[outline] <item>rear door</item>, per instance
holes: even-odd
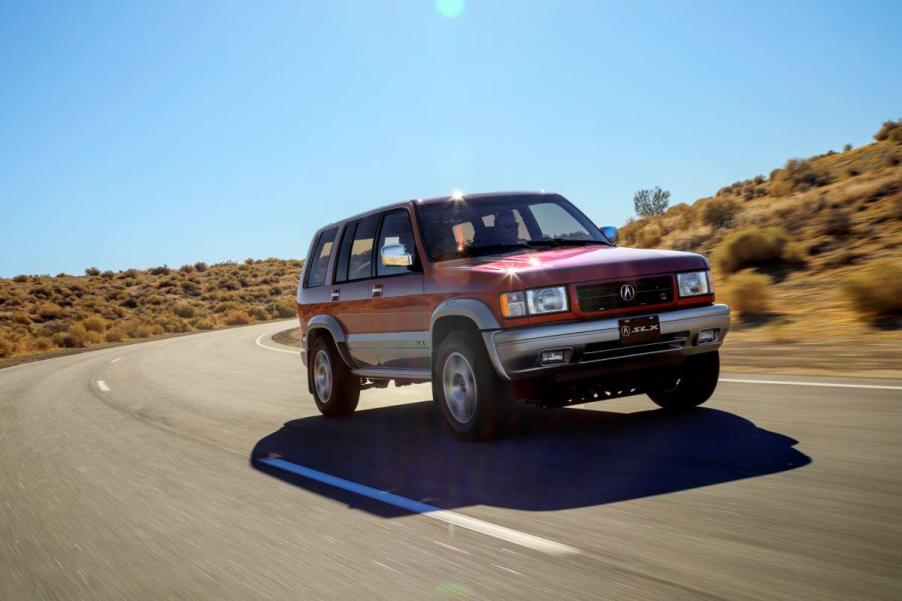
[[[424,276],[414,239],[410,215],[407,209],[399,209],[383,214],[376,245],[376,270],[371,289],[374,340],[381,368],[430,369],[429,330],[426,300],[424,296]],[[410,266],[384,265],[380,252],[386,245],[399,245],[404,246],[413,261]]]
[[[378,363],[375,345],[372,340],[373,324],[371,313],[371,297],[375,239],[380,216],[373,216],[357,221],[348,223],[343,233],[336,264],[334,283],[331,289],[331,297],[334,308],[331,312],[338,320],[346,331],[348,349],[356,365],[362,367],[375,367]]]

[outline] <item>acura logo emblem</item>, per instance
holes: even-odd
[[[635,288],[630,284],[623,284],[620,289],[620,295],[623,301],[631,301],[635,298],[636,294]]]

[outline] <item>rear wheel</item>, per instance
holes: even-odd
[[[433,394],[447,422],[456,436],[464,440],[490,440],[502,434],[509,426],[513,413],[513,402],[510,384],[497,375],[481,341],[465,334],[453,333],[441,342],[434,361],[432,379]]]
[[[308,376],[311,380],[311,387],[317,407],[324,416],[331,417],[349,417],[355,410],[359,400],[360,387],[358,378],[352,374],[339,355],[331,341],[323,336],[318,336],[312,346],[310,357],[310,366],[308,370]]]
[[[684,365],[677,372],[676,376],[665,385],[659,388],[648,391],[648,395],[656,404],[665,409],[677,411],[690,409],[702,404],[710,398],[716,387],[719,376],[719,351],[714,351],[689,357]]]

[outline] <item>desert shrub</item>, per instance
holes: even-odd
[[[744,270],[730,276],[723,288],[723,294],[729,305],[734,310],[742,317],[747,317],[765,314],[769,311],[769,302],[772,292],[771,279],[766,275],[757,273],[752,270]]]
[[[26,313],[19,311],[12,313],[9,317],[11,322],[26,326],[31,325],[32,321]]]
[[[845,144],[843,148],[843,152],[847,152],[851,151],[853,147],[852,144],[848,143],[846,144]]]
[[[182,282],[181,285],[182,290],[187,294],[192,296],[196,296],[200,294],[201,290],[198,284],[194,281],[189,279]]]
[[[719,197],[704,202],[701,209],[701,213],[702,221],[706,224],[715,227],[723,227],[732,223],[740,208],[738,204],[729,198]]]
[[[109,270],[105,270],[100,274],[102,278],[107,279],[112,279],[115,275],[114,271]]]
[[[269,295],[272,296],[278,296],[282,294],[283,292],[282,288],[278,286],[274,286],[269,289]]]
[[[630,246],[634,244],[637,233],[645,226],[645,220],[640,220],[628,219],[626,223],[618,230],[617,243],[624,246]]]
[[[158,306],[164,303],[165,299],[163,296],[156,294],[148,296],[144,299],[144,303],[151,305]]]
[[[148,271],[151,275],[159,276],[160,275],[168,275],[172,271],[168,266],[164,264],[165,265],[150,268]]]
[[[642,248],[652,248],[657,246],[661,242],[662,234],[661,227],[655,223],[650,223],[636,234],[636,245]]]
[[[251,308],[248,312],[253,319],[257,321],[264,321],[269,320],[271,316],[270,312],[263,307],[258,305]]]
[[[96,267],[89,267],[84,270],[85,275],[88,276],[97,276],[101,275],[101,270]]]
[[[902,315],[902,262],[886,259],[871,264],[848,275],[842,282],[843,291],[855,309],[863,314],[875,317],[893,317]]]
[[[199,272],[203,272],[207,271],[208,267],[206,263],[204,262],[196,262],[194,265],[194,269]]]
[[[71,348],[77,348],[84,347],[87,337],[87,332],[81,323],[71,325],[65,332],[58,332],[52,336],[52,341],[60,347]]]
[[[199,330],[211,330],[215,327],[213,323],[206,319],[200,319],[194,323],[194,327]]]
[[[714,259],[720,269],[725,273],[732,273],[748,267],[753,267],[786,263],[797,263],[802,261],[802,250],[796,245],[791,244],[788,234],[780,227],[773,226],[762,228],[752,227],[737,231],[725,237],[723,241],[715,248]]]
[[[38,306],[35,313],[38,317],[45,321],[56,319],[61,315],[62,311],[61,307],[59,305],[52,303],[45,303]]]
[[[251,319],[249,315],[244,311],[235,309],[229,311],[224,315],[223,322],[227,325],[241,325],[250,323]]]
[[[180,271],[184,273],[191,273],[195,271],[195,266],[190,264],[185,264],[180,267],[179,270]]]
[[[771,175],[773,182],[773,193],[778,196],[786,196],[796,191],[803,191],[812,187],[824,185],[830,182],[829,174],[819,172],[814,169],[809,161],[802,159],[790,159],[782,169],[775,170]]]
[[[104,339],[108,342],[117,342],[121,341],[125,339],[125,333],[118,327],[113,327],[105,332]]]
[[[106,328],[107,323],[105,319],[99,316],[94,315],[83,320],[82,324],[88,332],[103,332]]]
[[[842,237],[848,234],[852,230],[851,220],[846,212],[838,208],[831,208],[823,213],[821,220],[822,224],[822,229],[825,234],[831,235],[837,237]]]
[[[195,313],[194,307],[186,303],[180,303],[175,307],[174,312],[178,317],[185,318],[190,318],[194,317]]]
[[[24,274],[20,274],[13,277],[11,281],[18,283],[23,283],[28,281],[29,278],[30,277]]]
[[[8,339],[4,336],[0,335],[0,358],[4,358],[12,356],[15,351],[16,345],[12,341]]]
[[[296,302],[292,299],[280,299],[273,308],[273,317],[278,318],[287,318],[297,316],[297,307]]]
[[[138,307],[139,302],[135,297],[129,296],[120,302],[120,306],[133,309]]]
[[[894,167],[900,165],[900,157],[895,154],[888,154],[884,160],[885,166],[890,167]]]
[[[874,136],[875,140],[880,141],[888,140],[898,142],[902,142],[902,119],[895,121],[886,121],[878,132]]]

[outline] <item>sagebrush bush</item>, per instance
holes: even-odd
[[[227,325],[241,325],[250,323],[251,319],[249,315],[245,311],[237,310],[230,310],[223,316],[223,322]]]
[[[721,287],[723,295],[732,309],[742,317],[749,317],[767,314],[770,308],[770,299],[773,292],[770,278],[763,274],[757,273],[752,270],[744,270],[730,276],[726,283]]]
[[[107,323],[105,319],[99,316],[91,316],[83,320],[82,324],[87,331],[92,332],[103,332],[106,328]]]
[[[24,274],[20,274],[13,277],[11,281],[18,283],[23,283],[28,281],[29,278],[30,277]]]
[[[902,142],[902,119],[895,121],[886,121],[878,132],[873,137],[878,141],[888,140],[898,142]]]
[[[838,208],[831,208],[823,213],[821,219],[822,229],[825,234],[837,237],[843,237],[850,233],[852,227],[851,220],[846,212]]]
[[[0,358],[5,358],[10,356],[14,353],[16,346],[12,341],[8,339],[4,336],[0,336]]]
[[[716,227],[723,227],[731,225],[736,215],[740,210],[739,204],[728,197],[717,197],[704,202],[701,209],[701,215],[703,223]]]
[[[185,318],[190,318],[194,317],[195,313],[194,307],[186,303],[182,303],[175,306],[174,312],[178,317]]]
[[[786,196],[798,191],[803,191],[813,187],[820,186],[830,182],[830,175],[818,171],[813,168],[810,161],[801,159],[790,159],[782,169],[774,170],[771,175],[773,193],[777,196]]]
[[[790,244],[790,239],[787,233],[780,227],[772,226],[761,228],[756,227],[746,228],[732,233],[725,237],[715,249],[714,254],[714,261],[724,273],[732,273],[748,267],[754,267],[787,263],[796,263],[801,261],[801,253],[797,246]]]
[[[855,309],[861,313],[874,317],[897,317],[902,316],[902,262],[897,260],[885,259],[873,263],[848,275],[842,282],[843,291]]]
[[[117,327],[113,327],[105,332],[104,337],[107,342],[117,342],[121,341],[125,339],[125,333],[121,329]]]
[[[96,267],[89,267],[84,270],[85,275],[88,276],[99,276],[101,273],[100,269]]]
[[[38,317],[45,321],[49,320],[56,319],[62,314],[62,308],[58,305],[54,303],[45,303],[38,306],[35,313]]]

